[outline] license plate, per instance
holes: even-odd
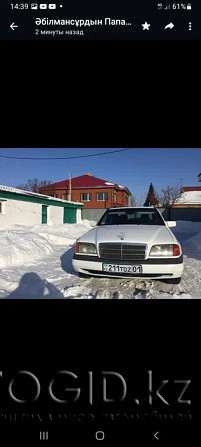
[[[103,267],[103,271],[117,273],[119,273],[126,274],[124,273],[140,274],[142,273],[142,266],[140,265],[123,265],[109,264],[105,264],[104,262]]]

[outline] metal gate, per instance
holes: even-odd
[[[63,223],[76,223],[76,209],[74,208],[70,208],[64,207],[64,214]]]

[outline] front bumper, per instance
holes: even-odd
[[[109,260],[101,259],[95,256],[79,255],[74,254],[72,263],[75,271],[86,274],[94,276],[112,277],[125,278],[136,278],[159,279],[178,278],[182,276],[183,270],[183,256],[176,258],[165,258],[149,259],[141,261],[135,261]],[[123,274],[123,273],[106,272],[102,270],[102,263],[124,265],[142,265],[142,274],[127,273]]]

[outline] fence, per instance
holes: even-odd
[[[184,208],[186,207],[182,208],[158,208],[165,220],[170,220],[177,221],[179,220],[184,221],[201,222],[201,208],[195,207]]]
[[[104,213],[105,213],[106,209],[82,209],[81,213],[83,221],[85,218],[86,220],[98,222]]]
[[[180,220],[184,221],[201,222],[201,208],[195,207],[196,208],[191,207],[187,208],[183,207],[185,208],[158,208],[165,220],[172,220],[176,221]],[[82,209],[81,213],[82,215],[82,220],[86,219],[86,220],[98,222],[98,221],[102,216],[106,210],[104,209]]]

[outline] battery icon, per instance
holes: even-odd
[[[188,3],[187,6],[187,10],[191,10],[192,7],[190,3]]]

